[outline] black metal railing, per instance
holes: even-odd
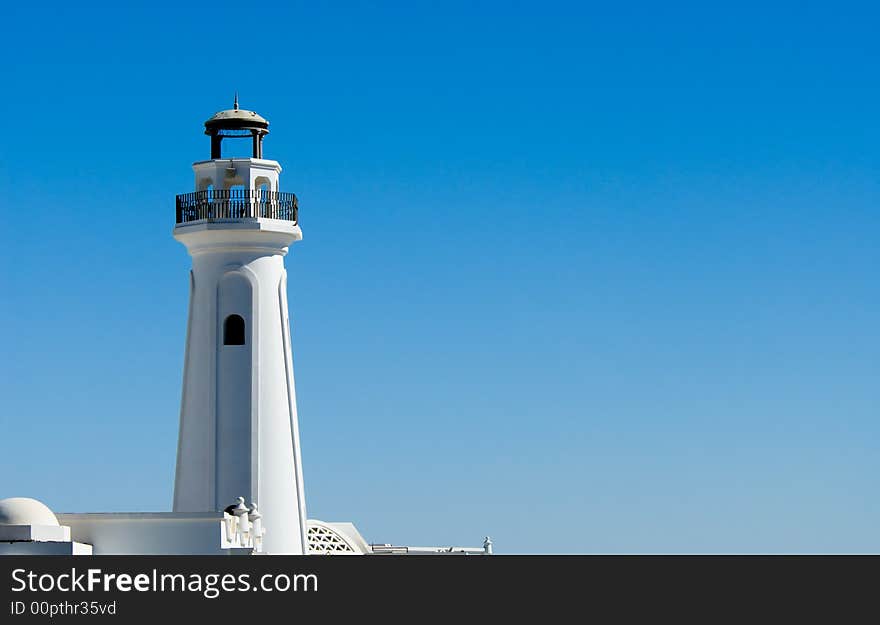
[[[298,200],[294,193],[244,189],[232,189],[228,190],[206,190],[176,195],[176,224],[208,219],[270,218],[298,223]]]

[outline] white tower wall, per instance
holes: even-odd
[[[264,551],[276,554],[307,553],[306,520],[286,292],[286,273],[283,260],[290,244],[302,238],[299,226],[293,221],[250,216],[243,218],[204,218],[176,225],[173,236],[186,246],[191,256],[190,299],[173,510],[178,513],[220,511],[240,496],[259,505],[265,529]],[[219,159],[194,164],[197,191],[206,188],[204,180],[211,177],[213,189],[233,187],[217,183],[218,177],[254,191],[266,179],[270,191],[277,191],[279,164],[261,159]],[[232,314],[244,319],[243,344],[227,344],[224,325]]]

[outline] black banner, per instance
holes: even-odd
[[[0,623],[102,619],[123,622],[146,618],[179,618],[260,619],[282,614],[286,620],[310,615],[329,623],[356,615],[386,621],[410,620],[423,614],[466,623],[476,614],[518,617],[533,615],[543,622],[582,620],[603,616],[614,620],[687,618],[709,622],[732,616],[751,620],[789,619],[796,615],[839,620],[845,614],[876,620],[878,557],[766,556],[495,556],[254,556],[246,557],[118,556],[74,557],[58,556],[0,557]]]

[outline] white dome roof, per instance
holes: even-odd
[[[39,501],[31,498],[14,497],[0,500],[0,525],[26,525],[59,526],[58,520],[55,515],[46,505]]]

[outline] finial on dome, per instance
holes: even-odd
[[[237,91],[235,91],[234,98],[234,110],[239,110],[238,96]]]

